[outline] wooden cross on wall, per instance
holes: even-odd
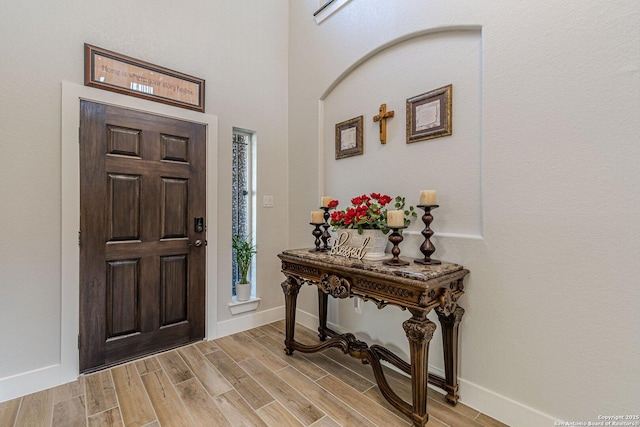
[[[386,120],[391,117],[394,117],[394,111],[386,111],[386,104],[381,104],[379,108],[379,114],[373,117],[373,122],[380,122],[380,130],[379,134],[380,136],[380,140],[382,144],[386,144]]]

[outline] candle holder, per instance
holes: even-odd
[[[421,233],[426,238],[420,247],[420,251],[424,254],[424,259],[418,259],[413,262],[424,265],[434,265],[441,264],[440,260],[431,259],[430,257],[435,251],[435,247],[430,240],[431,236],[435,233],[431,230],[430,225],[433,220],[431,210],[440,206],[438,205],[417,205],[417,207],[422,208],[425,212],[422,217],[425,227]]]
[[[392,249],[393,258],[389,260],[382,262],[386,265],[393,266],[405,266],[410,264],[410,262],[399,259],[400,250],[398,244],[403,241],[403,236],[397,231],[408,227],[402,226],[400,227],[389,227],[393,232],[389,237],[389,241],[394,245]]]
[[[325,222],[321,225],[324,229],[321,237],[323,244],[322,251],[329,251],[331,248],[328,243],[331,236],[328,230],[329,230],[330,226],[329,221],[330,216],[329,211],[332,208],[326,207],[320,207],[320,209],[324,210],[324,218]]]
[[[312,225],[315,227],[313,231],[312,230],[312,234],[315,238],[315,249],[312,249],[308,251],[311,252],[320,252],[325,250],[320,246],[321,242],[320,238],[323,234],[322,230],[319,228],[324,224],[322,223],[312,223],[311,221],[310,225]]]

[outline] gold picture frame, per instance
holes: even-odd
[[[344,121],[335,125],[335,160],[358,155],[362,155],[364,151],[363,134],[363,115]]]
[[[452,134],[452,84],[415,96],[406,100],[406,143],[410,143],[450,135]]]

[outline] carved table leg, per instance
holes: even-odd
[[[319,335],[318,335],[321,341],[325,341],[327,336],[326,332],[327,324],[327,316],[328,298],[328,294],[322,291],[322,289],[318,288],[318,293],[319,315],[319,325],[318,329]]]
[[[406,333],[409,343],[411,371],[413,411],[411,415],[414,427],[422,427],[428,422],[427,403],[428,363],[428,351],[430,341],[436,328],[435,324],[426,318],[426,313],[412,312],[413,317],[403,323],[403,327]]]
[[[457,404],[459,398],[458,391],[458,375],[457,371],[458,363],[458,332],[460,322],[465,310],[458,306],[452,314],[446,315],[444,311],[439,308],[435,309],[442,327],[443,351],[444,355],[445,373],[445,389],[447,392],[446,398],[447,402],[453,405]]]
[[[299,290],[301,285],[298,281],[287,275],[287,279],[281,284],[285,297],[286,314],[285,321],[286,334],[285,343],[285,348],[284,350],[287,355],[292,355],[294,350],[293,347],[295,327],[296,303]]]

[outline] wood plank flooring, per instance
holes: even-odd
[[[280,321],[209,342],[201,342],[80,377],[77,381],[8,401],[0,404],[0,427],[107,427],[264,426],[310,426],[314,427],[359,426],[410,426],[409,422],[386,402],[378,390],[370,367],[334,349],[308,355],[296,352],[291,358],[283,353],[284,322]],[[442,394],[429,389],[428,410],[431,417],[427,425],[433,427],[507,427],[501,423],[462,404],[452,407],[446,404]],[[406,400],[410,395],[410,381],[395,371],[387,370],[388,380],[394,390]],[[319,342],[314,332],[298,324],[295,339],[308,344]]]

